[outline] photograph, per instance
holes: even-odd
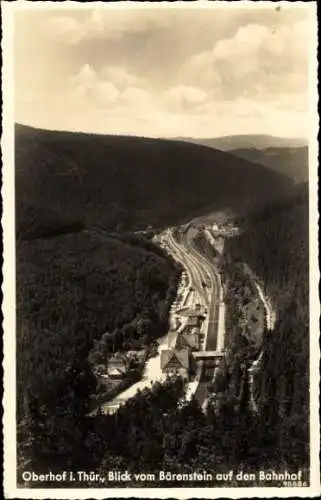
[[[3,1],[2,18],[3,91],[2,174],[4,385],[4,498],[174,498],[317,497],[320,491],[319,372],[318,161],[317,2],[130,2],[59,2]]]

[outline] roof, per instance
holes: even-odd
[[[120,376],[124,375],[125,371],[124,369],[118,368],[110,368],[112,369],[108,370],[108,375],[111,376]]]
[[[176,349],[167,349],[169,350],[165,350],[161,351],[161,367],[162,369],[166,368],[169,364],[170,363],[179,368],[183,368],[188,369],[189,367],[189,353],[187,349],[178,350]]]
[[[187,317],[194,316],[199,317],[200,315],[200,307],[194,307],[184,306],[178,310],[179,313]]]
[[[186,340],[185,341],[189,346],[194,347],[198,345],[198,339],[196,335],[195,337],[195,334],[186,332],[182,334],[182,340]]]
[[[107,370],[107,371],[109,375],[124,374],[127,370],[128,365],[128,361],[126,358],[120,357],[113,357],[108,361]]]
[[[198,326],[199,322],[199,316],[189,316],[187,320],[187,325],[190,326]]]
[[[193,352],[193,356],[195,359],[206,358],[223,358],[225,354],[225,351],[223,350],[218,350],[214,351],[201,351]]]
[[[131,350],[127,351],[126,355],[128,356],[126,357],[132,356],[136,356],[134,355],[139,356],[144,355],[145,351],[144,349],[139,349],[141,350]]]
[[[123,364],[127,364],[128,362],[127,358],[123,355],[118,353],[115,354],[117,355],[115,355],[109,359],[108,364],[118,364],[116,365]]]
[[[127,356],[126,358],[127,362],[131,360],[130,359],[136,358],[140,361],[144,358],[145,354],[145,350],[143,349],[135,351],[134,350],[130,351],[127,351]]]

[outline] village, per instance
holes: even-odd
[[[170,314],[170,327],[164,344],[164,336],[159,343],[159,349],[154,352],[159,355],[159,367],[161,373],[156,373],[154,366],[153,380],[158,379],[162,374],[169,375],[178,372],[186,381],[195,375],[196,365],[200,358],[197,353],[206,350],[206,336],[208,328],[208,312],[205,297],[207,292],[201,294],[194,287],[192,275],[185,270],[182,274],[176,298],[171,307]],[[135,351],[128,351],[124,353],[117,353],[108,359],[107,369],[99,374],[106,381],[122,381],[129,372],[135,370],[147,361],[146,349]],[[225,238],[236,234],[240,231],[231,224],[216,224],[199,227],[219,253],[223,252]],[[155,240],[166,250],[171,252],[176,260],[183,261],[175,249],[170,247],[169,243],[163,235]],[[186,253],[184,259],[188,259]],[[183,262],[186,266],[187,261]]]
[[[175,298],[169,312],[169,327],[165,334],[140,349],[117,352],[106,357],[105,362],[96,367],[96,376],[101,388],[100,397],[94,405],[94,414],[99,405],[101,412],[112,413],[138,392],[150,387],[156,382],[162,383],[169,377],[179,375],[185,381],[186,401],[194,395],[202,408],[206,409],[210,396],[208,389],[213,383],[216,375],[223,366],[226,354],[225,339],[225,293],[220,277],[215,269],[208,266],[209,261],[197,251],[196,247],[191,246],[195,233],[194,227],[189,224],[180,228],[170,228],[156,236],[153,240],[183,266]],[[264,307],[260,293],[236,307],[239,328],[243,330],[243,336],[249,340],[256,338],[259,342],[264,326]],[[222,255],[226,238],[231,237],[240,231],[237,227],[225,224],[208,224],[198,228],[204,235],[218,254]],[[244,293],[249,293],[248,287],[244,287]],[[254,287],[259,289],[259,285],[254,281]],[[253,375],[250,369],[250,380]]]
[[[102,407],[104,411],[109,412],[114,411],[129,398],[134,396],[138,391],[150,386],[156,381],[162,382],[168,377],[176,374],[185,379],[188,397],[200,390],[201,379],[205,385],[213,379],[214,371],[224,356],[224,304],[222,300],[222,293],[213,304],[213,293],[210,282],[210,277],[204,267],[204,262],[200,261],[183,245],[179,245],[173,236],[173,230],[168,230],[156,237],[156,242],[182,264],[184,269],[181,275],[176,297],[171,306],[169,317],[169,328],[166,334],[151,344],[148,348],[134,351],[118,352],[106,359],[106,364],[100,366],[99,375],[100,383],[107,389],[109,396]],[[215,302],[221,311],[215,321],[211,315],[209,309]],[[219,234],[214,240],[218,241]]]
[[[178,290],[176,299],[173,303],[170,312],[170,328],[166,336],[166,342],[163,342],[164,338],[159,341],[159,347],[150,356],[154,358],[153,354],[159,358],[159,370],[155,370],[155,366],[152,374],[153,380],[159,379],[162,375],[167,376],[176,373],[188,380],[195,372],[195,359],[192,354],[203,349],[206,333],[206,324],[207,310],[205,306],[200,304],[200,298],[197,292],[191,287],[186,272],[181,275],[181,280]],[[117,352],[106,361],[106,369],[101,372],[100,376],[106,383],[113,381],[112,385],[123,380],[132,371],[143,364],[147,361],[146,350],[142,349],[137,351]]]

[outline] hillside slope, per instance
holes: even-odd
[[[309,175],[309,169],[308,165],[309,157],[309,152],[307,147],[300,147],[278,148],[273,147],[269,148],[259,150],[252,148],[242,148],[229,151],[237,156],[265,166],[280,173],[288,176],[296,182],[304,182],[308,181]]]
[[[17,388],[18,458],[19,466],[23,471],[26,461],[36,470],[64,467],[70,467],[91,456],[83,447],[90,434],[90,423],[87,418],[91,403],[100,389],[88,356],[94,345],[96,361],[99,355],[102,370],[106,370],[108,356],[119,350],[146,349],[150,342],[167,330],[169,309],[176,289],[178,270],[173,261],[169,260],[161,249],[140,237],[120,236],[104,236],[91,232],[81,231],[60,236],[18,242],[16,255],[17,279],[17,325],[16,332],[17,354]]]
[[[263,437],[273,450],[276,459],[290,466],[296,465],[300,468],[308,466],[309,446],[309,218],[308,185],[303,183],[296,188],[295,195],[275,204],[270,204],[260,211],[239,221],[245,232],[227,241],[226,250],[230,255],[247,263],[264,284],[266,293],[270,297],[277,314],[277,321],[273,332],[266,338],[261,369],[256,381],[257,397],[262,416],[261,429],[260,433],[264,436],[266,428],[270,429],[269,436]]]
[[[131,137],[93,135],[78,133],[45,131],[16,125],[16,172],[17,228],[21,237],[57,226],[84,224],[88,227],[96,224],[112,230],[130,230],[143,228],[149,225],[156,226],[171,225],[190,215],[212,208],[232,208],[244,203],[250,207],[274,196],[280,195],[291,186],[291,180],[268,169],[224,152],[183,142]]]
[[[166,393],[161,398],[147,392],[126,404],[118,414],[110,417],[107,426],[102,417],[96,421],[96,432],[100,437],[91,444],[91,455],[98,449],[102,450],[101,468],[104,473],[112,467],[116,460],[125,469],[135,468],[138,448],[140,463],[150,470],[170,470],[174,472],[201,470],[224,472],[228,470],[269,471],[286,471],[295,473],[300,469],[304,478],[308,480],[309,456],[309,313],[308,286],[309,282],[308,233],[309,226],[307,185],[299,185],[292,195],[281,201],[270,203],[260,210],[241,218],[237,222],[244,231],[235,237],[226,240],[225,257],[246,261],[266,285],[266,292],[271,298],[279,316],[273,333],[265,338],[260,372],[255,376],[256,396],[260,410],[254,416],[243,395],[243,405],[235,405],[238,394],[231,375],[233,370],[228,370],[225,383],[229,384],[229,392],[218,386],[215,400],[220,397],[220,405],[209,411],[207,415],[202,414],[195,401],[183,407],[167,406]],[[246,347],[236,354],[233,369],[241,374]],[[237,480],[234,485],[248,487],[250,482]],[[271,486],[271,482],[263,483],[256,475],[257,485]],[[213,481],[209,484],[203,482],[201,486],[213,487]],[[180,395],[177,387],[177,400]]]
[[[44,131],[16,126],[17,313],[17,380],[19,435],[19,465],[24,470],[25,459],[34,470],[44,468],[81,470],[88,459],[94,455],[98,436],[93,436],[90,421],[87,417],[91,397],[96,394],[97,388],[89,358],[89,352],[106,364],[106,357],[118,350],[147,347],[151,341],[167,329],[168,313],[175,291],[179,271],[160,249],[142,238],[123,233],[151,225],[155,226],[176,223],[197,211],[206,211],[207,207],[233,208],[246,204],[250,209],[267,199],[282,195],[292,188],[291,180],[262,166],[220,151],[181,142]],[[105,233],[96,233],[93,226],[104,226]]]

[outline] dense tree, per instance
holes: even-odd
[[[149,225],[156,227],[174,225],[196,213],[202,213],[210,207],[220,209],[229,205],[237,207],[241,203],[252,204],[282,193],[292,185],[291,180],[268,169],[220,151],[180,141],[171,141],[133,137],[103,136],[77,133],[39,130],[16,125],[16,174],[17,226],[22,237],[56,231],[57,226],[64,226],[67,218],[69,224],[82,223],[87,227],[97,225],[110,231],[120,232],[147,229]]]
[[[108,355],[117,350],[143,347],[165,330],[169,308],[175,292],[179,269],[175,268],[173,261],[167,261],[162,251],[153,252],[154,244],[146,242],[145,248],[127,243],[122,240],[94,234],[79,232],[48,239],[38,239],[18,242],[17,251],[17,349],[18,419],[22,427],[18,433],[25,445],[41,466],[70,466],[72,460],[80,465],[88,452],[80,443],[86,442],[88,431],[87,415],[89,411],[91,397],[96,393],[96,380],[92,373],[92,367],[99,363],[106,363]]]
[[[242,231],[237,237],[227,240],[225,251],[225,262],[232,258],[248,263],[263,284],[266,292],[272,302],[277,315],[277,320],[274,330],[266,338],[263,345],[264,353],[260,372],[255,378],[259,405],[268,431],[264,432],[265,438],[265,449],[273,449],[269,459],[290,466],[296,463],[300,467],[308,467],[309,419],[309,255],[308,244],[309,218],[307,185],[303,184],[296,188],[295,195],[277,203],[271,203],[262,210],[238,221]]]

